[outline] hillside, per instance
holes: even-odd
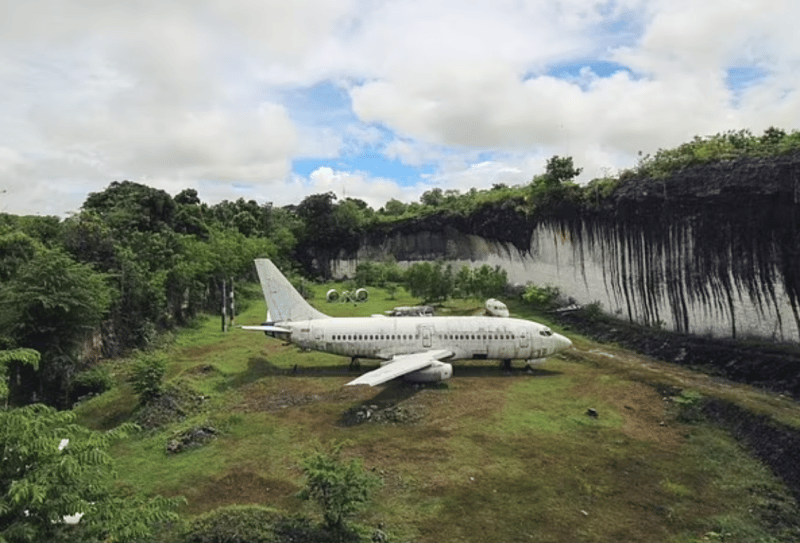
[[[120,479],[150,492],[187,497],[184,519],[229,504],[262,503],[285,513],[315,518],[316,512],[295,496],[303,485],[299,462],[321,444],[344,441],[346,457],[358,457],[384,481],[369,510],[358,517],[365,539],[380,522],[392,541],[699,541],[715,537],[726,541],[793,540],[800,536],[797,507],[790,491],[763,465],[748,456],[727,433],[706,422],[697,410],[682,410],[681,405],[700,406],[703,397],[723,400],[795,427],[800,426],[800,408],[790,400],[637,355],[616,347],[590,341],[566,330],[576,349],[530,370],[519,368],[504,375],[492,360],[456,364],[454,378],[441,386],[421,387],[398,382],[375,388],[342,388],[351,377],[347,359],[299,350],[257,333],[218,331],[218,320],[209,318],[194,328],[180,332],[168,349],[168,377],[178,409],[163,401],[160,413],[167,422],[118,445],[114,451]],[[142,420],[130,385],[122,384],[101,396],[85,401],[76,409],[82,422],[104,429],[130,418]],[[396,301],[374,288],[369,302],[358,307],[317,303],[321,310],[338,315],[369,315],[394,306],[416,302],[400,292]],[[213,435],[201,445],[172,455],[167,445],[200,428]],[[254,302],[238,319],[239,325],[262,322],[264,306]],[[477,308],[463,303],[439,311],[469,312]],[[509,301],[514,316],[532,318],[531,313]],[[128,361],[112,363],[121,379],[129,369]],[[332,285],[316,285],[316,301]],[[376,364],[365,360],[364,370]]]

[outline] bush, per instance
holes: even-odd
[[[346,462],[341,458],[341,444],[331,447],[331,451],[319,451],[304,461],[302,467],[306,480],[306,488],[298,494],[302,499],[313,500],[322,511],[326,527],[333,531],[346,532],[345,519],[365,507],[369,500],[371,491],[382,483],[380,479],[370,472],[366,471],[359,459],[351,459]]]
[[[556,287],[549,285],[542,287],[532,284],[527,286],[522,296],[523,301],[529,304],[535,309],[546,310],[552,309],[557,305],[557,301],[560,296],[560,290]]]
[[[194,519],[184,535],[184,543],[271,543],[277,541],[274,526],[279,517],[278,513],[273,509],[257,505],[234,505],[219,508],[201,515]]]
[[[145,404],[151,401],[160,394],[163,388],[163,380],[166,370],[166,357],[162,354],[148,354],[143,356],[135,363],[131,380],[134,390],[138,395],[141,404]]]
[[[107,368],[103,366],[95,366],[77,374],[71,384],[71,389],[70,398],[74,401],[89,395],[95,395],[100,394],[114,387],[116,383],[113,377]]]

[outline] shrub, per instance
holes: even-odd
[[[233,505],[219,508],[199,516],[191,523],[184,536],[185,543],[271,543],[277,540],[274,529],[274,525],[279,518],[278,513],[273,509],[257,505]]]
[[[535,309],[546,310],[554,308],[560,295],[560,290],[556,287],[549,285],[542,287],[532,284],[527,286],[522,296],[523,301],[529,304]]]
[[[73,380],[71,384],[71,392],[70,396],[74,401],[88,395],[100,394],[114,387],[116,383],[113,377],[107,368],[103,366],[95,366],[91,368],[78,373]]]
[[[138,395],[141,404],[145,404],[151,401],[160,394],[163,388],[163,380],[166,370],[166,357],[162,354],[147,354],[138,359],[134,366],[131,380],[134,390]]]
[[[345,522],[346,518],[363,508],[368,502],[371,491],[382,483],[378,477],[364,469],[360,459],[351,459],[346,463],[341,457],[341,445],[335,445],[328,451],[319,451],[305,460],[301,465],[307,481],[306,488],[298,495],[304,499],[309,499],[315,502],[321,510],[328,528],[335,531],[346,531]]]

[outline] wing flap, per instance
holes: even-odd
[[[432,350],[410,354],[394,356],[388,363],[377,369],[366,373],[354,380],[346,383],[346,386],[351,386],[365,384],[371,386],[375,386],[409,373],[423,369],[429,366],[434,362],[452,356],[452,351],[446,350]]]

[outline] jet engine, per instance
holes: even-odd
[[[365,302],[367,301],[369,296],[368,291],[364,288],[360,288],[355,291],[355,293],[354,297],[356,302]]]
[[[326,298],[327,302],[334,302],[338,301],[340,296],[336,289],[331,289],[326,293]]]
[[[434,361],[431,366],[402,376],[404,380],[412,382],[439,382],[450,378],[454,372],[451,364],[437,361]]]

